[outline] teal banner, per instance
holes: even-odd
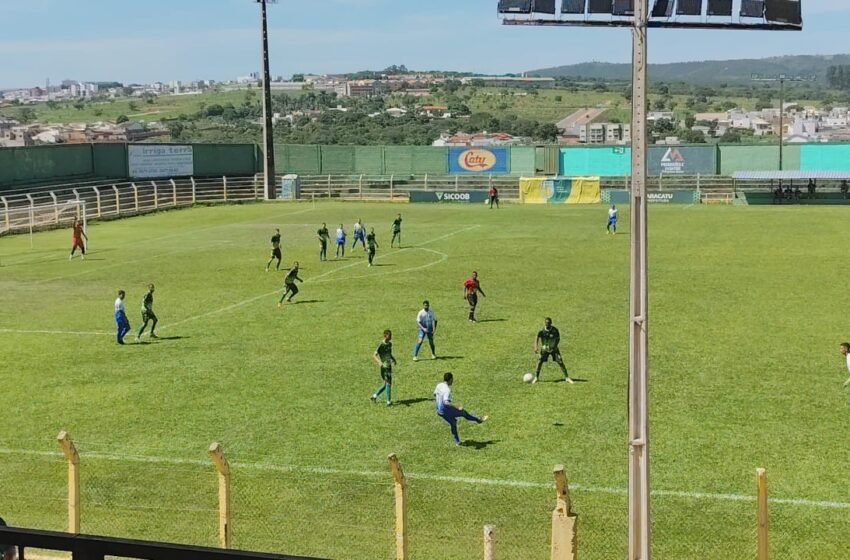
[[[713,175],[717,173],[717,147],[713,146],[651,146],[648,152],[648,175],[652,176],[665,175]]]
[[[670,191],[651,191],[647,193],[647,201],[652,204],[698,204],[700,200],[699,192],[694,190],[672,190]],[[603,203],[610,204],[630,204],[630,191],[624,190],[603,190],[601,198]]]
[[[409,193],[411,203],[480,203],[488,201],[489,196],[487,191],[420,191],[414,190]]]

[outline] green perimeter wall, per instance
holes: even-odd
[[[354,146],[320,145],[277,145],[275,151],[276,165],[278,173],[306,175],[426,175],[448,175],[448,147],[420,146]],[[556,173],[556,158],[532,146],[506,147],[509,152],[509,174],[519,176],[534,176],[541,166],[550,168]],[[557,152],[557,147],[547,147],[553,154]]]
[[[753,145],[749,146],[737,145],[719,145],[720,175],[730,176],[739,171],[772,171],[779,170],[779,150],[778,145]],[[783,170],[801,170],[801,150],[799,145],[788,145],[783,148]]]
[[[55,184],[83,179],[111,179],[128,180],[127,144],[67,144],[63,145],[11,148],[0,148],[0,189],[31,184]],[[235,176],[251,175],[257,172],[261,164],[260,151],[255,144],[193,144],[194,166],[194,175],[199,177],[228,175]]]

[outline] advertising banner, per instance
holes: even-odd
[[[509,174],[509,164],[510,156],[507,148],[462,148],[450,148],[448,154],[449,162],[448,169],[450,174]]]
[[[648,154],[648,175],[652,176],[677,174],[682,175],[717,174],[716,157],[716,146],[650,146]]]
[[[523,203],[538,204],[573,204],[598,203],[600,199],[600,177],[557,177],[553,178],[535,177],[522,177],[520,181],[520,198]]]
[[[695,190],[671,190],[669,191],[651,191],[647,192],[647,202],[654,204],[698,204],[700,200],[699,192]],[[602,201],[609,204],[630,204],[630,192],[626,190],[604,190],[602,193]]]
[[[155,178],[192,176],[194,172],[193,146],[189,145],[166,145],[144,144],[135,145],[131,144],[128,148],[128,166],[130,178]]]
[[[488,201],[489,196],[487,191],[428,191],[414,190],[409,193],[411,203],[480,203]]]

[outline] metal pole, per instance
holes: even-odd
[[[275,176],[274,144],[273,133],[270,67],[269,56],[267,14],[267,0],[258,0],[261,6],[262,57],[263,61],[263,106],[264,128],[264,180],[265,198],[269,200],[274,198]]]
[[[633,82],[631,200],[631,250],[629,400],[629,560],[650,560],[649,443],[648,418],[648,347],[647,324],[648,299],[647,294],[647,232],[646,177],[647,133],[646,119],[647,89],[647,42],[648,0],[637,0],[634,5],[635,10],[633,36]]]
[[[784,78],[780,78],[780,95],[779,138],[779,170],[783,171],[783,144],[784,122]]]

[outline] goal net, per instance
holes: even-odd
[[[3,214],[0,218],[0,235],[13,234],[29,234],[33,244],[32,234],[37,231],[60,228],[70,228],[76,218],[83,223],[83,228],[87,233],[87,226],[86,205],[85,201],[76,199],[62,202],[30,205],[12,206],[2,210]]]

